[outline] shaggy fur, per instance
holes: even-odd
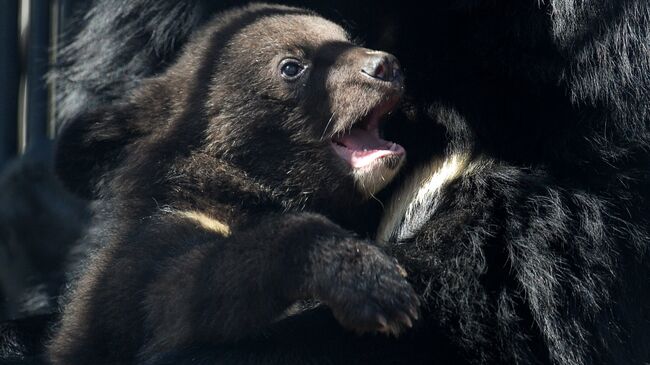
[[[226,343],[254,335],[280,317],[296,300],[317,299],[328,305],[342,326],[358,332],[378,331],[396,334],[411,326],[417,315],[418,299],[405,278],[404,270],[376,247],[329,220],[342,221],[374,191],[365,188],[382,184],[357,185],[357,174],[368,174],[367,180],[389,181],[401,158],[396,155],[380,159],[359,173],[338,156],[330,141],[376,111],[385,112],[402,93],[401,77],[380,80],[360,72],[370,60],[389,56],[354,45],[341,28],[309,11],[289,7],[258,4],[220,14],[192,37],[178,61],[161,76],[143,82],[128,100],[71,121],[60,136],[56,162],[58,171],[68,187],[81,193],[94,192],[101,198],[93,227],[87,239],[96,249],[87,260],[63,309],[62,320],[48,349],[53,364],[91,364],[134,363],[163,352],[200,344]],[[286,80],[280,72],[286,59],[298,59],[306,66],[302,78]]]
[[[650,360],[650,314],[648,245],[650,134],[648,130],[648,50],[645,45],[650,35],[650,5],[643,1],[583,2],[558,0],[542,3],[523,1],[501,2],[475,1],[466,9],[452,10],[450,21],[434,26],[453,35],[438,62],[426,57],[406,58],[402,55],[420,43],[403,36],[398,53],[420,75],[436,85],[416,84],[411,95],[422,108],[420,116],[442,126],[447,138],[442,152],[434,157],[431,167],[394,198],[394,205],[406,205],[405,213],[387,220],[400,222],[394,227],[381,227],[392,253],[407,266],[426,300],[428,320],[440,327],[472,363],[641,364]],[[432,179],[458,154],[470,158],[463,169],[431,193],[429,199],[410,199]]]
[[[368,46],[386,49],[397,55],[405,66],[409,82],[407,100],[390,132],[410,153],[404,179],[394,183],[395,198],[387,197],[385,223],[380,230],[389,250],[404,263],[419,292],[424,294],[426,310],[416,329],[395,340],[372,337],[349,337],[326,312],[306,312],[281,322],[259,338],[228,347],[194,347],[151,358],[151,364],[270,363],[429,363],[608,364],[642,364],[650,361],[650,315],[648,245],[649,146],[650,70],[650,4],[645,0],[597,1],[561,0],[446,0],[429,3],[428,12],[391,1],[310,3],[313,8],[336,8],[360,34],[368,35]],[[175,47],[159,48],[156,44],[179,44],[182,37],[165,33],[171,26],[189,35],[202,19],[187,16],[211,1],[113,1],[100,3],[87,21],[99,32],[82,35],[68,48],[67,59],[79,67],[61,69],[70,75],[59,84],[64,95],[81,91],[98,98],[120,95],[131,86],[116,75],[152,74],[163,68],[155,61],[175,58]],[[153,25],[141,39],[120,30],[145,23]],[[100,75],[92,86],[73,76],[93,71]],[[438,168],[453,165],[454,157],[462,157],[463,163],[449,175]],[[140,18],[126,3],[153,10]],[[74,115],[82,105],[66,104],[62,115]],[[186,7],[183,17],[162,8]],[[140,63],[126,61],[155,54],[154,60]],[[83,56],[98,61],[84,68]],[[90,42],[98,36],[108,43]]]

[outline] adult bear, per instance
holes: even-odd
[[[95,247],[75,281],[48,350],[53,364],[131,364],[170,350],[201,344],[218,345],[253,336],[282,316],[298,300],[316,299],[328,305],[341,326],[359,332],[400,333],[418,317],[418,300],[396,260],[334,222],[341,222],[394,177],[404,158],[403,147],[380,138],[380,122],[397,104],[403,92],[403,79],[398,61],[390,54],[356,46],[343,29],[307,10],[277,5],[254,4],[222,13],[191,37],[178,61],[160,76],[146,80],[124,101],[83,116],[68,124],[59,137],[56,166],[67,186],[78,191],[93,191],[99,195],[94,222],[84,243]]]
[[[434,2],[427,11],[375,1],[365,6],[344,2],[323,4],[354,20],[371,47],[387,49],[398,56],[407,69],[408,100],[392,137],[409,151],[410,188],[401,188],[404,204],[390,209],[381,230],[390,250],[406,267],[426,301],[426,315],[419,329],[396,341],[365,337],[353,338],[306,315],[292,319],[290,330],[281,327],[268,338],[247,346],[216,350],[194,349],[190,355],[209,364],[211,356],[242,362],[256,356],[260,359],[308,359],[331,356],[337,359],[370,359],[377,362],[405,361],[429,363],[457,354],[473,363],[551,363],[555,364],[642,363],[650,360],[649,338],[648,257],[649,133],[648,129],[650,4],[641,0],[614,1],[537,0],[469,0]],[[71,66],[61,71],[69,77],[61,85],[63,98],[74,102],[75,93],[100,104],[122,94],[132,81],[165,67],[163,62],[173,59],[180,40],[192,31],[211,2],[127,2],[118,8],[115,1],[96,5],[87,26],[66,54]],[[330,334],[293,336],[295,329],[320,323]],[[175,353],[160,362],[180,363],[189,355]],[[80,109],[72,102],[60,111],[62,118]],[[116,8],[125,13],[108,22],[103,19]],[[111,52],[94,52],[95,47],[108,45]],[[318,344],[340,352],[330,356]],[[305,350],[295,348],[295,342],[308,345]]]

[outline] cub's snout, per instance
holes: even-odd
[[[364,56],[361,57],[361,73],[374,79],[381,81],[393,83],[397,86],[401,88],[403,87],[403,80],[400,65],[396,57],[386,52],[374,51],[367,51]]]

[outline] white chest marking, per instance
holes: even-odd
[[[410,238],[417,233],[420,229],[431,217],[436,210],[440,202],[441,191],[445,185],[460,176],[467,167],[469,160],[468,155],[454,154],[442,160],[437,160],[416,173],[405,183],[403,188],[396,194],[390,202],[380,224],[377,235],[377,241],[381,243],[387,243],[391,241],[398,241]]]
[[[194,221],[198,225],[204,229],[210,231],[220,234],[222,236],[226,237],[230,236],[231,232],[230,228],[228,224],[199,211],[178,211],[177,214],[188,219]]]

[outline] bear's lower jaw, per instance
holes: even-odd
[[[353,168],[351,173],[357,188],[364,197],[368,198],[384,188],[395,176],[404,162],[404,154],[402,148],[402,153],[396,154],[389,154],[375,159],[370,163],[362,167]]]
[[[349,132],[332,140],[332,147],[337,155],[348,165],[356,185],[359,190],[365,197],[369,197],[385,187],[394,177],[404,161],[405,151],[403,147],[396,143],[384,140],[379,137],[378,128],[365,129],[354,127]]]

